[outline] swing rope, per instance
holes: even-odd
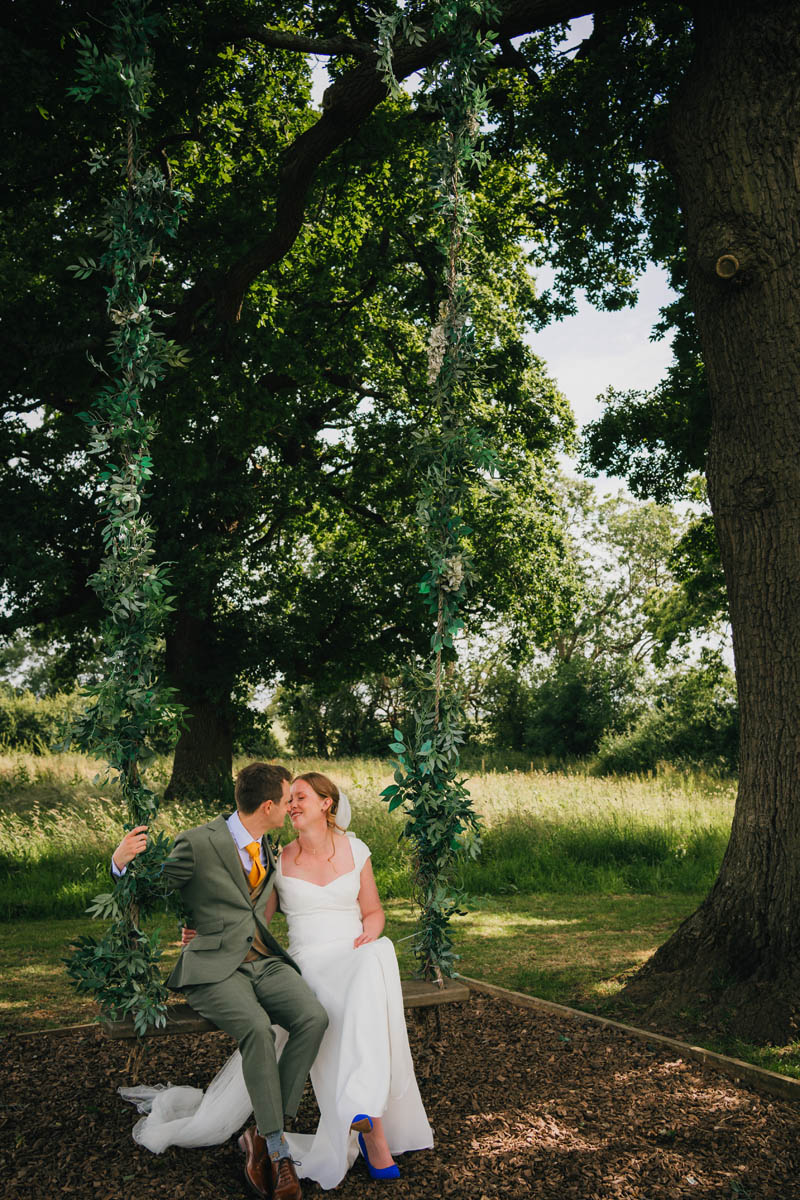
[[[107,666],[72,734],[72,742],[107,763],[120,785],[128,810],[127,828],[154,822],[159,800],[143,780],[156,734],[176,735],[182,712],[158,677],[164,621],[171,610],[167,572],[154,562],[152,528],[143,513],[144,491],[153,471],[149,450],[155,427],[141,407],[146,390],[162,380],[169,366],[185,365],[185,354],[158,332],[139,273],[157,258],[159,241],[177,232],[182,200],[159,170],[141,163],[137,148],[152,84],[151,41],[155,23],[144,0],[117,0],[108,54],[79,34],[79,81],[70,94],[87,103],[99,96],[112,100],[119,114],[122,147],[115,159],[121,184],[108,204],[102,225],[107,247],[98,261],[82,259],[72,269],[77,280],[98,272],[112,278],[105,291],[112,326],[108,368],[95,363],[105,380],[85,421],[90,429],[89,453],[101,462],[97,478],[104,513],[103,560],[91,581],[106,610],[102,632]],[[452,879],[459,856],[479,852],[479,822],[459,770],[459,748],[464,742],[462,704],[455,677],[455,639],[463,628],[462,611],[473,574],[465,512],[470,493],[496,468],[493,453],[468,419],[476,382],[468,262],[472,240],[470,195],[463,178],[483,165],[478,133],[487,98],[478,77],[493,40],[475,31],[492,13],[481,1],[453,0],[436,8],[431,33],[448,39],[448,59],[428,70],[422,91],[440,115],[442,131],[434,154],[435,204],[443,222],[444,299],[429,338],[430,424],[416,438],[416,466],[420,481],[417,515],[426,543],[427,569],[419,587],[434,621],[431,665],[416,673],[413,734],[394,730],[395,782],[383,794],[391,809],[404,805],[415,865],[415,888],[421,916],[413,947],[423,978],[440,982],[454,971],[449,922],[464,900]],[[103,1016],[114,1021],[131,1014],[137,1035],[166,1023],[166,992],[158,966],[161,948],[141,927],[146,914],[168,902],[159,875],[169,844],[163,834],[154,837],[112,892],[96,897],[90,912],[112,923],[103,939],[80,938],[67,968],[75,988],[96,997]],[[420,37],[402,13],[377,18],[381,59],[391,91],[399,91],[391,73],[391,48],[395,37]],[[108,169],[112,160],[95,152],[90,169]]]
[[[425,541],[427,568],[419,587],[434,622],[431,666],[417,673],[412,686],[413,731],[407,737],[397,728],[390,748],[395,756],[394,783],[382,792],[391,811],[401,806],[408,819],[402,831],[411,844],[420,921],[413,945],[420,975],[443,986],[445,976],[453,976],[455,960],[449,926],[452,917],[463,911],[464,893],[453,882],[457,866],[464,854],[476,857],[480,848],[480,823],[459,770],[460,748],[465,739],[462,697],[456,677],[456,639],[461,632],[468,589],[475,577],[470,548],[471,530],[464,518],[472,490],[482,487],[497,465],[492,450],[469,419],[477,382],[469,271],[474,240],[471,197],[465,176],[478,173],[487,158],[480,145],[480,126],[487,109],[486,91],[479,79],[493,43],[492,35],[482,35],[478,28],[495,14],[492,5],[462,0],[444,0],[435,10],[429,36],[446,39],[447,57],[426,72],[422,86],[422,101],[437,112],[441,131],[433,157],[433,207],[443,220],[444,297],[428,345],[429,427],[418,432],[416,464],[420,482],[416,513]],[[401,93],[392,71],[392,52],[398,41],[418,43],[425,35],[402,11],[374,18],[379,32],[379,62],[392,97]]]

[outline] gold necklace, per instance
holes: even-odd
[[[320,849],[316,849],[310,846],[303,843],[302,838],[299,838],[301,850],[306,850],[311,853],[315,856],[319,856],[326,847],[321,847]]]

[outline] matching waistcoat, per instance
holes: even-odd
[[[256,927],[251,947],[248,951],[243,961],[250,962],[257,960],[258,958],[271,956],[272,952],[264,943]],[[249,882],[249,874],[243,865],[243,870],[248,883],[251,902],[254,908],[264,889],[272,871],[271,864],[268,863],[267,872],[257,887],[253,888]]]

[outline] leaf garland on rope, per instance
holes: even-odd
[[[155,317],[167,315],[151,308],[141,275],[152,268],[161,239],[176,236],[183,200],[157,168],[144,162],[139,149],[139,132],[147,117],[152,74],[151,40],[156,20],[147,13],[147,0],[118,0],[114,7],[108,54],[102,53],[88,37],[78,34],[78,83],[68,93],[86,104],[98,98],[110,104],[119,116],[122,145],[116,157],[92,152],[90,171],[117,170],[119,181],[101,219],[100,234],[106,247],[99,260],[82,259],[70,269],[79,280],[97,273],[111,279],[104,289],[113,332],[108,340],[107,366],[91,360],[105,378],[91,409],[80,416],[89,428],[89,453],[99,462],[97,481],[105,522],[102,529],[103,559],[90,581],[105,609],[102,631],[104,677],[87,691],[88,705],[72,729],[69,742],[105,761],[119,783],[127,810],[126,830],[155,821],[159,798],[144,782],[143,771],[152,758],[155,735],[177,737],[183,711],[158,676],[164,621],[172,609],[167,568],[154,562],[153,531],[142,505],[153,469],[149,451],[155,424],[143,411],[144,394],[163,378],[169,366],[185,366],[186,354],[155,328]],[[160,948],[157,935],[148,935],[141,927],[146,913],[169,902],[161,880],[161,865],[169,850],[169,839],[162,833],[150,837],[148,845],[111,892],[95,897],[89,913],[112,922],[104,938],[79,938],[66,967],[77,991],[94,995],[104,1017],[116,1020],[131,1014],[137,1034],[165,1024],[167,992],[159,971]]]
[[[469,489],[486,483],[498,466],[492,449],[468,420],[475,382],[475,333],[471,318],[469,255],[474,240],[470,193],[464,176],[481,168],[486,158],[480,143],[480,128],[487,111],[487,96],[479,76],[493,45],[493,35],[480,32],[498,16],[495,6],[482,0],[450,0],[435,6],[429,36],[446,40],[447,56],[425,73],[421,89],[423,100],[440,118],[441,131],[434,155],[434,208],[443,222],[441,248],[445,264],[444,291],[438,322],[431,330],[428,356],[429,412],[426,427],[418,431],[415,467],[420,481],[417,516],[426,543],[427,569],[418,587],[434,620],[430,665],[414,675],[412,701],[414,728],[408,740],[397,728],[390,747],[395,756],[394,783],[381,793],[392,811],[401,806],[408,818],[401,833],[412,845],[416,898],[421,915],[413,946],[421,976],[443,983],[443,976],[453,976],[455,959],[449,925],[452,917],[463,910],[464,892],[455,885],[456,866],[463,855],[477,856],[480,851],[480,823],[458,765],[464,737],[463,704],[453,669],[457,656],[454,640],[463,628],[462,614],[468,589],[475,578],[469,547],[471,530],[462,518]],[[379,65],[393,97],[400,90],[392,71],[393,48],[398,40],[418,45],[426,33],[403,12],[373,15],[379,33]]]

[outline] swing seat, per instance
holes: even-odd
[[[454,1002],[462,1002],[468,999],[469,987],[458,979],[444,978],[442,988],[437,983],[418,979],[402,980],[403,1003],[406,1009],[431,1007]],[[210,1021],[198,1014],[186,1001],[168,1005],[166,1026],[148,1029],[146,1036],[163,1036],[177,1034],[193,1034],[216,1031],[217,1027]],[[132,1016],[118,1021],[102,1020],[102,1025],[107,1035],[113,1039],[131,1039],[137,1036],[135,1031]]]

